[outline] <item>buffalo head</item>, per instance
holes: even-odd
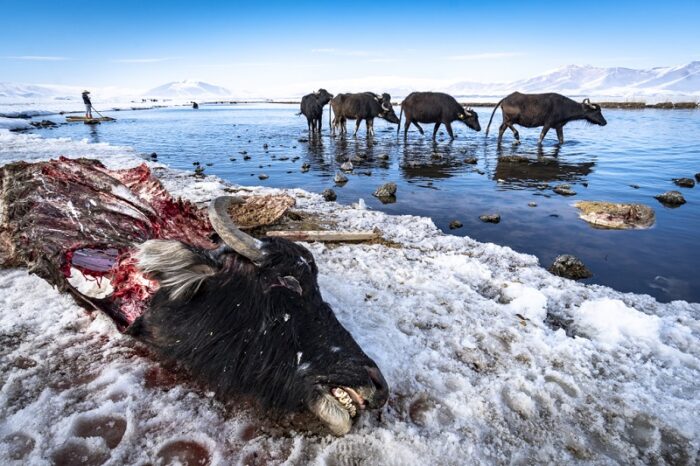
[[[388,93],[384,93],[380,96],[375,96],[376,101],[381,105],[381,109],[378,116],[390,122],[390,123],[399,124],[399,119],[395,113],[391,104],[391,97]]]
[[[582,103],[584,114],[584,118],[591,123],[596,124],[602,126],[606,126],[607,122],[602,114],[600,105],[592,103],[587,98],[582,101]]]
[[[326,90],[322,88],[321,88],[313,93],[316,97],[318,101],[322,103],[324,105],[330,101],[334,96]]]
[[[309,410],[335,434],[342,435],[348,432],[359,410],[381,408],[388,398],[388,387],[377,365],[361,349],[347,330],[338,322],[331,307],[323,300],[317,281],[318,268],[311,253],[304,247],[283,239],[258,240],[240,231],[226,213],[234,198],[224,197],[213,200],[209,210],[211,222],[222,243],[216,251],[197,248],[177,241],[151,240],[141,245],[136,256],[140,270],[161,285],[147,312],[129,328],[132,334],[150,344],[165,357],[181,363],[197,378],[203,380],[222,397],[227,398],[237,394],[253,395],[266,407],[280,413]]]
[[[463,122],[470,128],[478,132],[481,130],[480,124],[478,120],[478,114],[473,110],[469,108],[465,108],[463,112],[458,115],[459,120]]]

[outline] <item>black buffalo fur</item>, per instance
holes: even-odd
[[[321,133],[322,125],[323,108],[334,96],[324,89],[319,89],[318,91],[304,96],[301,101],[299,114],[303,114],[307,119],[308,129],[310,133]]]
[[[150,345],[162,356],[183,365],[198,379],[202,380],[220,396],[227,398],[235,394],[253,395],[266,407],[282,412],[299,411],[336,386],[365,386],[374,383],[367,371],[376,369],[376,365],[360,348],[349,333],[337,320],[330,306],[324,302],[317,281],[318,270],[311,253],[304,247],[283,239],[264,239],[265,263],[255,265],[224,246],[215,252],[179,243],[195,259],[190,267],[204,274],[195,292],[173,298],[166,287],[162,287],[153,297],[150,307],[129,329],[129,333]],[[150,275],[158,280],[159,271],[152,271]]]

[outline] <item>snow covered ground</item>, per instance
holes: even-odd
[[[377,225],[396,246],[308,244],[320,268],[319,287],[341,321],[382,370],[393,392],[381,415],[363,415],[348,436],[337,438],[297,430],[296,424],[272,420],[242,399],[225,406],[182,376],[166,371],[130,338],[120,334],[109,319],[100,314],[89,314],[40,279],[21,269],[0,271],[0,464],[67,464],[417,464],[697,464],[700,441],[700,305],[683,302],[659,303],[647,296],[620,293],[606,287],[583,285],[550,275],[534,258],[497,245],[442,234],[428,218],[397,216],[324,202],[319,195],[291,189],[300,210],[323,213],[344,229],[369,229]],[[43,160],[60,156],[98,158],[111,168],[130,166],[143,162],[131,148],[0,131],[0,165],[13,160]],[[223,193],[224,182],[212,177],[199,180],[157,164],[151,164],[173,194],[201,202]],[[253,188],[254,192],[281,192],[274,189]]]

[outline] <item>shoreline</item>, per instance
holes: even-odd
[[[428,217],[400,216],[324,201],[321,195],[297,189],[236,186],[212,175],[201,177],[142,159],[134,148],[0,132],[0,163],[7,163],[11,156],[31,162],[64,155],[99,159],[112,169],[146,163],[171,193],[197,203],[231,191],[250,194],[287,193],[298,201],[294,210],[319,214],[333,221],[339,229],[360,230],[378,226],[394,247],[378,244],[330,245],[306,242],[319,267],[319,285],[326,301],[363,350],[378,363],[391,388],[391,397],[381,416],[362,416],[347,436],[338,438],[302,430],[280,422],[241,401],[225,405],[185,379],[180,381],[143,353],[101,313],[88,314],[70,299],[23,269],[1,269],[0,334],[15,335],[6,355],[8,361],[31,358],[35,365],[24,369],[14,365],[0,365],[0,374],[22,393],[21,409],[15,408],[16,399],[0,393],[0,409],[7,414],[0,424],[0,438],[19,432],[31,436],[36,447],[24,458],[29,464],[73,444],[88,451],[95,446],[72,434],[72,425],[84,419],[116,419],[128,426],[123,440],[110,453],[114,463],[132,464],[148,461],[159,447],[181,439],[197,443],[216,464],[254,454],[273,462],[310,463],[333,457],[375,463],[426,464],[450,457],[458,462],[507,464],[517,458],[559,463],[611,461],[611,448],[618,462],[633,462],[643,458],[664,458],[667,462],[694,463],[700,441],[700,419],[694,416],[699,404],[693,394],[700,376],[700,305],[677,301],[662,304],[649,296],[621,293],[605,286],[581,284],[551,275],[533,257],[505,247],[442,233]],[[643,420],[644,430],[634,435],[628,433]],[[70,367],[68,380],[55,367]],[[650,442],[638,435],[664,439]]]

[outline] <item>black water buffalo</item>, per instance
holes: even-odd
[[[600,105],[591,103],[587,98],[580,103],[562,95],[554,93],[536,94],[525,94],[514,92],[501,100],[494,109],[490,118],[486,131],[487,136],[494,114],[500,105],[502,109],[503,121],[499,129],[498,143],[500,143],[506,128],[512,129],[516,142],[520,143],[519,134],[513,125],[517,124],[528,128],[543,127],[539,139],[540,144],[551,127],[556,129],[559,144],[564,144],[563,126],[570,121],[577,120],[584,120],[604,127],[607,123],[602,114]]]
[[[311,133],[315,132],[320,133],[322,125],[323,108],[334,96],[324,89],[319,89],[318,91],[304,96],[301,101],[299,115],[303,114],[307,118],[308,128]]]
[[[406,120],[404,128],[404,138],[410,126],[413,123],[423,135],[424,131],[418,123],[435,123],[433,134],[433,140],[435,140],[437,132],[441,124],[444,124],[451,139],[455,139],[451,124],[455,120],[462,122],[470,128],[477,131],[481,129],[476,112],[470,109],[465,109],[450,95],[437,92],[413,92],[407,96],[401,104],[401,114],[406,113]],[[400,129],[400,121],[397,133]]]
[[[89,309],[103,311],[113,318],[119,328],[152,348],[160,357],[176,362],[226,400],[238,395],[250,395],[277,414],[309,410],[337,436],[347,433],[360,409],[378,409],[386,403],[389,389],[379,369],[336,318],[330,306],[323,299],[317,280],[318,268],[311,253],[302,246],[283,239],[257,239],[238,230],[228,213],[233,198],[223,196],[212,201],[207,212],[188,202],[172,198],[145,165],[127,170],[108,170],[97,161],[61,159],[33,164],[19,162],[0,167],[0,252],[0,267],[24,267],[75,297],[77,303]],[[80,287],[86,279],[98,284],[85,289]],[[103,293],[93,292],[96,285]]]
[[[368,136],[374,135],[373,124],[374,118],[379,117],[384,119],[392,123],[399,123],[399,120],[395,113],[391,104],[391,96],[385,92],[380,96],[371,92],[365,92],[361,93],[349,93],[339,94],[331,100],[331,108],[335,116],[332,123],[332,134],[338,127],[341,134],[347,133],[346,124],[347,119],[356,119],[356,127],[353,135],[356,135],[362,120],[365,120],[367,129]]]

